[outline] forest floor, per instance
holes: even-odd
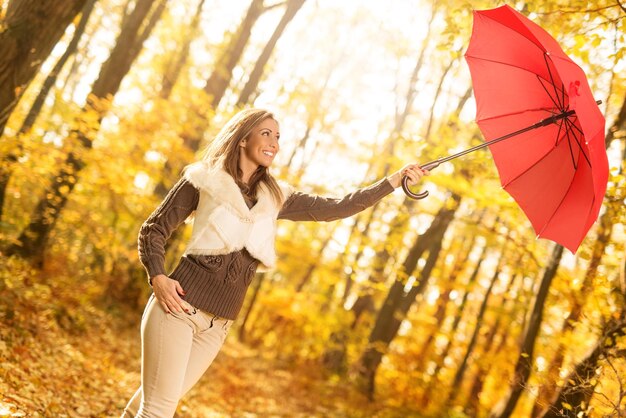
[[[8,276],[5,269],[0,282],[0,417],[118,417],[140,382],[140,353],[139,324],[141,313],[86,303],[94,297],[86,287],[70,294],[55,286],[30,282],[27,275]],[[317,365],[306,366],[281,363],[239,342],[234,326],[225,345],[210,369],[196,386],[180,403],[177,415],[181,417],[399,417],[416,416],[405,410],[399,412],[382,401],[370,402],[349,384],[324,376]]]

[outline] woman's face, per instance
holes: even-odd
[[[272,163],[279,150],[279,130],[278,123],[270,117],[263,121],[253,128],[247,140],[240,143],[240,166],[254,168],[260,166],[269,167]]]

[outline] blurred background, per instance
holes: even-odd
[[[281,126],[281,148],[271,172],[300,191],[338,197],[369,184],[411,162],[426,162],[481,143],[468,68],[463,58],[471,34],[472,10],[501,6],[503,1],[396,0],[392,2],[308,0],[63,0],[0,0],[0,416],[118,416],[140,381],[139,321],[150,289],[136,252],[138,229],[179,177],[184,166],[197,160],[218,130],[238,109],[254,106],[273,111]],[[489,151],[480,151],[437,168],[420,187],[431,191],[427,200],[408,201],[400,190],[353,218],[327,223],[279,222],[277,270],[257,276],[250,286],[245,306],[214,366],[179,406],[179,417],[232,416],[461,417],[626,416],[626,251],[625,247],[626,79],[625,3],[618,0],[506,1],[545,29],[585,71],[606,120],[605,142],[610,164],[609,184],[600,216],[576,254],[536,236],[528,220],[501,186]],[[182,253],[191,228],[187,224],[169,240],[167,269],[171,270]]]

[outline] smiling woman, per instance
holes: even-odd
[[[278,124],[273,118],[269,117],[257,125],[252,131],[248,138],[240,140],[240,146],[242,149],[240,156],[240,166],[242,170],[242,179],[244,183],[248,183],[252,174],[256,171],[259,166],[265,167],[269,167],[273,161],[280,148],[279,143],[280,134]]]
[[[351,216],[369,207],[399,187],[402,176],[408,176],[414,185],[425,173],[416,165],[410,165],[370,186],[357,190],[341,199],[326,198],[295,191],[287,184],[278,183],[268,171],[279,149],[279,126],[272,113],[261,109],[247,109],[236,114],[222,129],[210,144],[202,161],[191,164],[160,205],[142,225],[139,237],[139,253],[153,290],[142,319],[142,370],[141,385],[127,405],[123,417],[173,416],[179,400],[200,378],[219,352],[231,325],[241,309],[246,292],[258,267],[271,270],[276,264],[275,242],[277,218],[295,221],[329,221]],[[192,235],[185,251],[176,268],[167,276],[164,267],[165,244],[171,233],[194,211]]]

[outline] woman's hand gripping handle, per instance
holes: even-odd
[[[422,166],[414,165],[410,167],[417,167],[417,170],[407,170],[405,173],[402,169],[401,171],[403,175],[401,183],[403,190],[407,196],[415,200],[422,199],[428,196],[430,192],[426,191],[419,193],[415,193],[410,190],[409,186],[416,184],[421,177],[416,178],[415,172],[422,172],[422,175],[429,175],[431,170],[437,167],[441,163],[440,159],[433,161],[428,163]]]

